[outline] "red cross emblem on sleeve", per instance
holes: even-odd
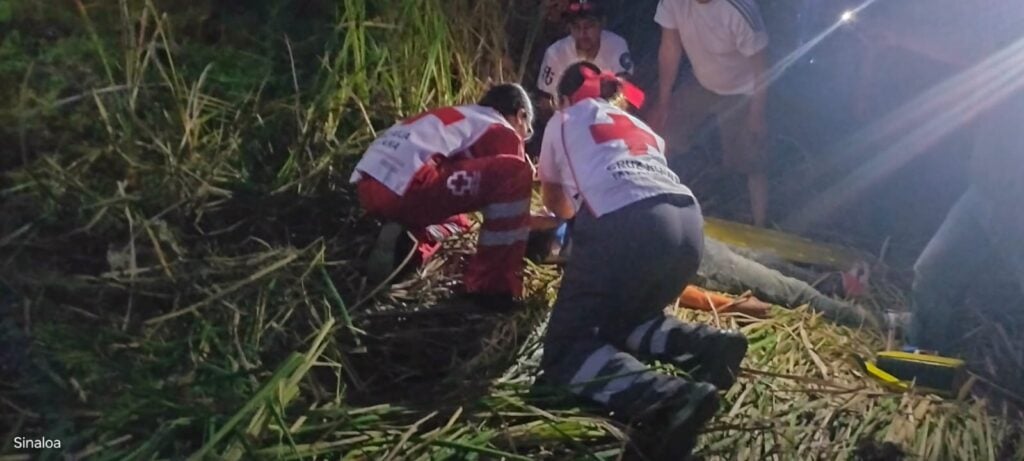
[[[623,140],[632,155],[636,156],[647,155],[649,146],[657,150],[659,146],[654,135],[645,129],[633,123],[628,116],[617,114],[608,114],[613,123],[595,124],[590,126],[590,131],[596,143],[600,144],[615,140]]]
[[[446,185],[450,192],[455,196],[476,195],[479,188],[480,176],[480,172],[472,172],[460,170],[453,173],[446,181]]]

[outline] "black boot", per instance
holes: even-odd
[[[700,340],[699,355],[689,353],[669,358],[669,362],[687,372],[694,380],[708,382],[720,389],[729,389],[735,382],[740,372],[740,365],[746,353],[748,346],[748,341],[742,333],[732,330],[715,330],[706,333]]]
[[[696,446],[699,433],[704,426],[715,414],[719,408],[720,403],[716,388],[708,383],[696,383],[688,394],[674,404],[674,408],[669,413],[661,445],[657,450],[655,459],[667,461],[688,460],[693,450]]]
[[[715,414],[719,407],[719,397],[715,387],[705,382],[689,382],[675,395],[660,402],[658,408],[647,418],[641,421],[641,430],[642,438],[638,447],[645,455],[644,459],[660,461],[680,461],[691,460],[690,456],[697,443],[698,436],[702,428]]]
[[[645,358],[671,363],[687,373],[695,380],[708,382],[723,390],[727,389],[733,385],[739,373],[740,364],[747,350],[747,339],[737,331],[719,330],[708,325],[699,323],[685,323],[673,317],[665,316],[647,322],[637,327],[631,332],[627,341],[627,347]]]

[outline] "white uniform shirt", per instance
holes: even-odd
[[[399,122],[378,136],[357,164],[351,178],[352,183],[359,182],[363,174],[371,176],[399,195],[403,195],[415,173],[436,155],[450,157],[460,154],[470,155],[470,148],[489,132],[498,129],[515,131],[503,116],[493,108],[474,105],[460,106],[439,108]],[[522,148],[521,140],[517,143],[503,143],[495,148],[509,152],[493,152],[493,154],[519,154]],[[512,139],[519,140],[517,136],[500,136],[502,140]]]
[[[575,41],[571,35],[557,41],[548,47],[545,53],[537,83],[538,89],[552,95],[556,95],[558,83],[564,71],[570,66],[586,59],[578,54]],[[610,31],[602,30],[599,49],[595,58],[589,61],[597,66],[603,71],[609,71],[617,75],[623,73],[631,73],[633,69],[633,64],[626,40]]]
[[[750,94],[754,93],[756,76],[751,57],[767,47],[768,37],[760,11],[755,0],[714,0],[703,4],[695,0],[660,0],[654,20],[664,28],[678,30],[685,51],[691,62],[695,76],[704,88],[721,95]]]
[[[590,98],[583,100],[555,114],[547,125],[542,143],[539,164],[539,174],[542,182],[560,184],[573,201],[577,210],[584,204],[598,217],[645,198],[665,194],[679,194],[692,196],[692,192],[679,182],[678,176],[669,169],[663,153],[664,141],[642,121],[604,101]]]

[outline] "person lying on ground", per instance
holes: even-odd
[[[411,230],[420,246],[421,259],[429,258],[445,238],[466,231],[470,225],[465,213],[479,211],[484,216],[476,250],[464,274],[465,298],[483,307],[507,311],[520,306],[523,260],[529,228],[533,167],[524,156],[523,141],[531,135],[533,109],[527,93],[518,84],[501,84],[490,88],[477,104],[438,108],[402,121],[380,134],[356,166],[350,181],[356,185],[360,202],[368,214],[386,221],[371,252],[368,267],[370,279],[380,282],[394,270],[405,253],[400,248],[406,240],[406,229]]]
[[[881,328],[880,324],[873,314],[858,305],[829,297],[802,280],[786,275],[779,271],[738,253],[724,243],[705,236],[704,257],[697,272],[696,284],[711,290],[732,293],[752,292],[754,296],[761,300],[785,307],[796,307],[805,305],[832,321],[856,328],[862,327]]]
[[[703,255],[694,280],[695,285],[709,290],[736,294],[750,292],[757,299],[751,299],[751,304],[756,306],[761,301],[789,308],[807,305],[814,311],[820,313],[826,318],[837,323],[856,328],[864,327],[881,328],[881,323],[872,313],[854,303],[829,297],[800,278],[784,271],[795,269],[790,265],[779,261],[771,265],[766,261],[756,260],[751,250],[737,250],[722,242],[705,235]],[[561,221],[552,220],[547,223],[547,229],[539,229],[531,234],[527,255],[534,262],[562,264],[571,252],[571,238],[555,236],[557,232],[570,232],[560,227]],[[551,255],[551,249],[556,247],[559,254]]]
[[[747,349],[747,339],[739,332],[721,331],[704,324],[687,324],[664,314],[664,308],[679,296],[700,265],[703,245],[703,220],[697,200],[668,168],[662,152],[664,141],[645,124],[623,110],[628,96],[634,106],[642,106],[640,91],[587,62],[569,66],[558,85],[560,111],[553,116],[545,132],[538,169],[544,205],[560,219],[574,219],[572,250],[544,337],[541,385],[558,387],[605,406],[621,419],[666,430],[658,459],[684,459],[693,450],[699,430],[719,408],[717,391],[731,387]],[[680,366],[691,377],[677,377],[653,371],[640,360],[656,360]]]

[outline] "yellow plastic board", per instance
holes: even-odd
[[[848,270],[859,262],[872,260],[871,256],[866,253],[840,246],[820,243],[806,238],[787,233],[714,218],[705,218],[705,234],[728,245],[770,254],[790,262],[826,267],[842,271]]]

